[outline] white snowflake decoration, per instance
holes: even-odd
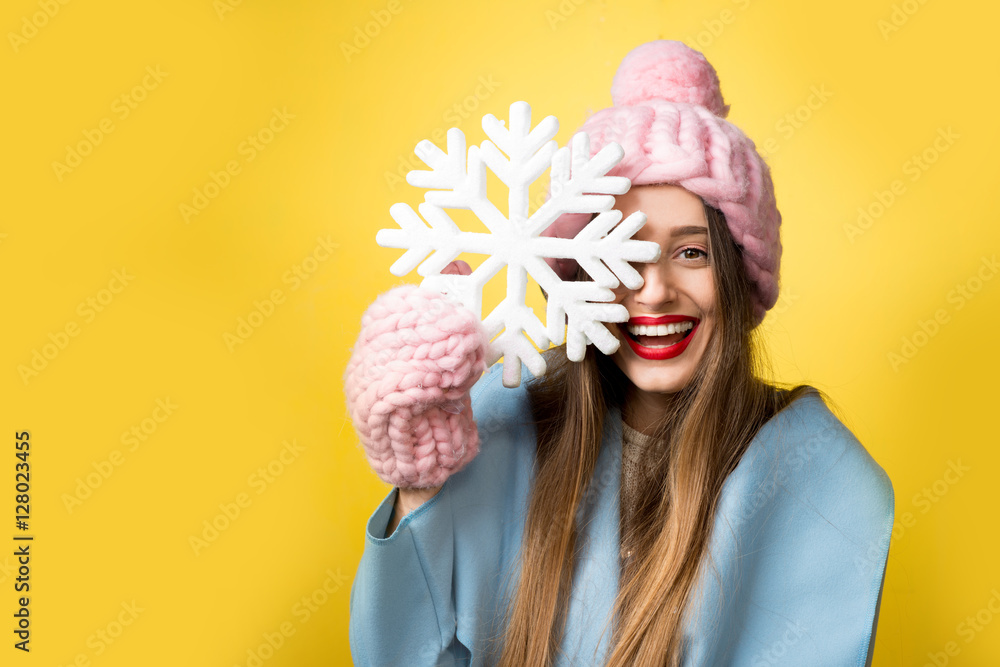
[[[647,218],[637,211],[623,221],[621,211],[613,210],[614,196],[630,190],[629,178],[605,175],[625,154],[618,143],[610,143],[591,158],[588,134],[579,131],[567,147],[557,148],[558,119],[550,115],[531,130],[531,107],[524,101],[510,105],[510,130],[490,113],[483,117],[482,127],[491,140],[467,148],[463,131],[452,127],[447,134],[447,154],[425,139],[416,146],[415,153],[431,170],[411,170],[407,175],[408,184],[429,189],[417,214],[408,204],[396,203],[389,210],[400,229],[381,229],[375,238],[380,246],[407,249],[389,270],[402,277],[415,268],[424,279],[420,285],[452,295],[482,318],[482,289],[505,265],[507,269],[507,296],[482,320],[491,342],[490,366],[503,356],[503,384],[509,388],[520,385],[522,361],[536,377],[545,373],[545,362],[538,350],[566,341],[568,358],[582,361],[588,341],[608,355],[618,350],[619,342],[604,323],[628,321],[627,308],[611,302],[620,283],[633,290],[642,285],[642,278],[629,263],[656,261],[660,253],[659,244],[631,239]],[[594,213],[598,215],[573,239],[540,236],[562,213]],[[561,280],[543,258],[573,258],[594,280],[581,282]],[[529,274],[547,293],[546,327],[524,302]],[[506,217],[486,196],[486,170],[487,166],[510,190]],[[550,198],[529,215],[529,186],[547,169],[551,169]],[[463,252],[488,255],[469,276],[439,273]],[[462,232],[444,209],[471,209],[490,233]]]

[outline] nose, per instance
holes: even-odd
[[[643,285],[638,289],[630,292],[633,303],[651,312],[659,312],[676,299],[676,287],[669,267],[659,262],[643,263],[636,267],[643,279]]]

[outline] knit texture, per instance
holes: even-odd
[[[478,453],[479,439],[471,408],[469,391],[484,371],[488,340],[477,316],[455,300],[411,284],[392,289],[378,298],[362,316],[362,329],[346,369],[345,386],[349,411],[369,463],[381,480],[401,488],[424,488],[441,485],[450,475],[464,468]]]
[[[649,468],[649,450],[655,443],[655,438],[634,429],[622,422],[622,458],[620,512],[620,525],[624,527],[631,524],[639,503],[639,487],[641,479]],[[626,544],[623,535],[623,543],[621,548],[622,558],[630,557],[632,552],[630,545]]]
[[[589,135],[592,155],[612,141],[623,147],[626,157],[607,174],[628,177],[634,185],[672,184],[684,187],[724,214],[729,231],[742,250],[745,268],[754,286],[754,322],[758,325],[777,300],[781,249],[779,234],[781,221],[769,168],[757,151],[754,142],[725,118],[730,108],[724,103],[716,71],[703,55],[678,41],[660,40],[641,45],[626,55],[612,82],[613,107],[596,112],[579,129]],[[551,236],[573,236],[590,220],[589,214],[565,214],[544,233]],[[562,260],[549,263],[566,280],[576,271],[575,261]]]

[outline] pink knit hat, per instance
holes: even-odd
[[[753,141],[726,119],[730,106],[724,104],[716,71],[701,53],[678,41],[658,40],[633,48],[620,65],[610,87],[614,106],[595,113],[579,129],[588,133],[592,155],[612,141],[621,145],[626,156],[608,175],[627,176],[633,185],[676,184],[701,197],[707,204],[722,211],[734,240],[742,249],[747,274],[754,285],[755,326],[777,301],[781,248],[779,233],[781,217],[776,204],[769,168],[757,151]],[[549,236],[572,237],[590,220],[590,214],[564,214],[543,233]],[[563,279],[569,279],[577,269],[574,260],[553,260],[549,263]]]

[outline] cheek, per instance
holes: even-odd
[[[714,314],[716,305],[716,299],[714,283],[710,271],[706,271],[707,276],[701,276],[702,280],[694,281],[690,286],[690,293],[698,305],[700,309],[705,315],[710,316]]]

